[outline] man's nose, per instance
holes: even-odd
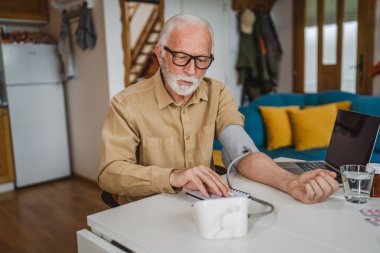
[[[196,68],[195,59],[191,59],[189,63],[185,66],[185,70],[184,68],[186,74],[192,76],[190,75],[195,75],[197,69]]]

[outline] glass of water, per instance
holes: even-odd
[[[370,167],[366,167],[365,165],[342,165],[340,168],[345,198],[348,201],[354,203],[365,203],[369,200],[372,184],[374,173],[374,169]]]

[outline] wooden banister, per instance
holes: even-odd
[[[134,64],[147,41],[158,20],[158,8],[154,7],[147,22],[143,31],[139,37],[134,48],[132,52],[132,65]]]

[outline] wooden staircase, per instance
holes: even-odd
[[[136,2],[132,2],[128,3],[128,23],[131,23],[131,21],[133,18],[136,12],[140,5],[140,3]]]
[[[159,66],[158,62],[154,53],[154,46],[157,44],[161,30],[160,4],[154,6],[151,12],[143,30],[140,35],[133,49],[130,54],[130,65],[129,80],[129,84],[132,84],[142,79],[148,78],[156,72]],[[128,8],[129,15],[130,21],[136,13],[137,8],[139,8],[139,3],[134,3],[131,7],[131,9]]]

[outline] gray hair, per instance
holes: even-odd
[[[164,25],[161,32],[158,42],[158,43],[162,48],[167,45],[168,38],[170,34],[174,27],[180,23],[183,24],[194,25],[198,25],[204,27],[206,27],[209,31],[211,37],[212,49],[213,52],[213,44],[214,40],[213,31],[209,23],[209,22],[202,18],[191,14],[177,14],[169,19]],[[164,57],[164,50],[162,50],[162,53]]]

